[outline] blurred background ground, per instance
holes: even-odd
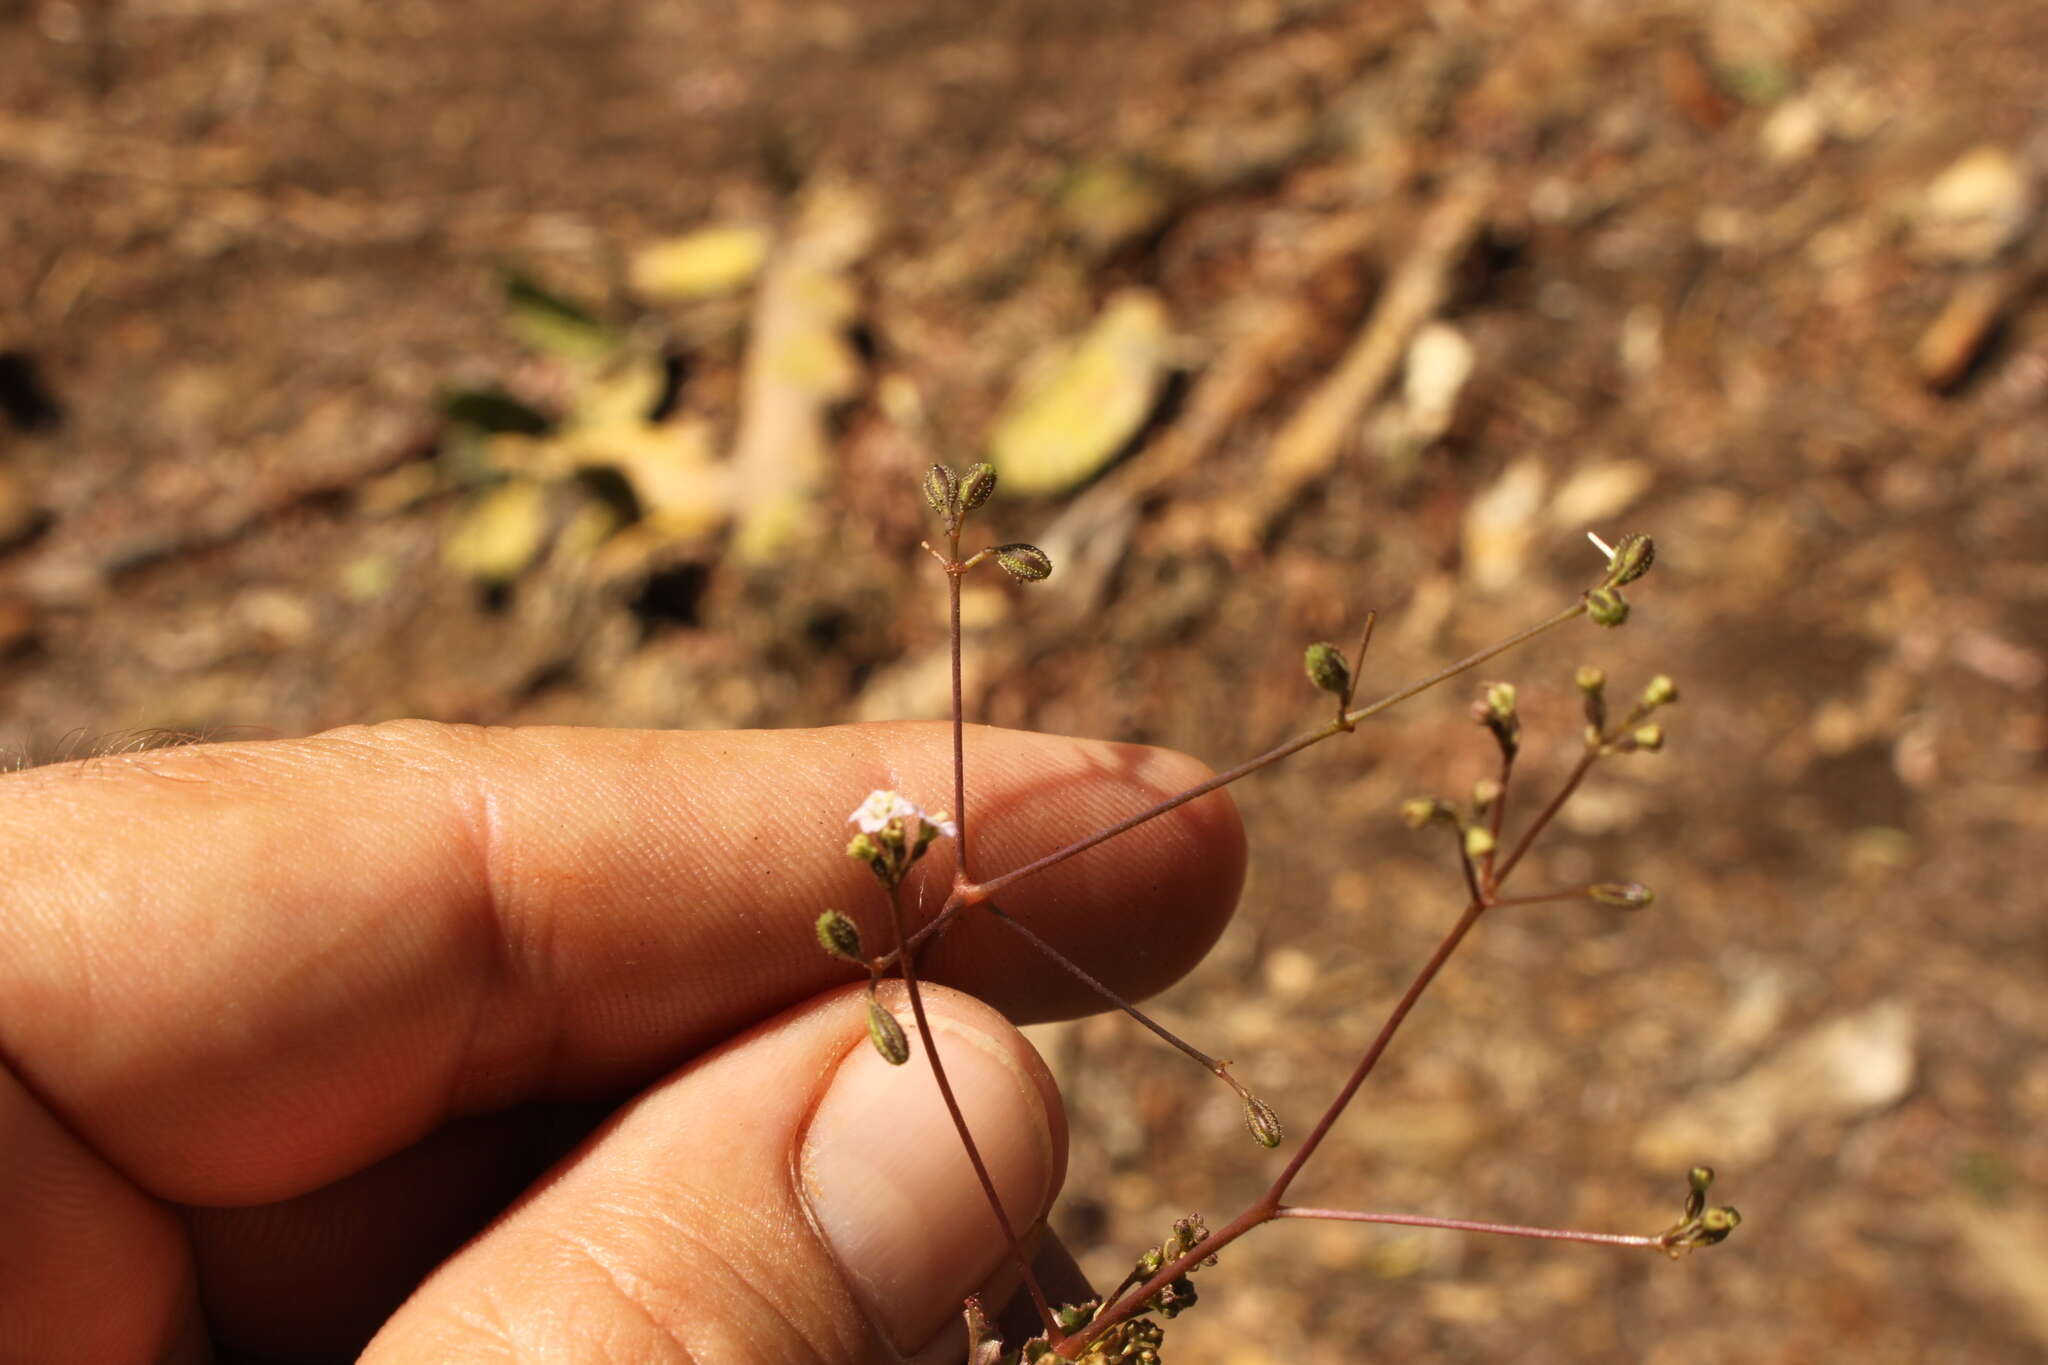
[[[1278,1226],[1239,1244],[1168,1339],[1176,1362],[2034,1360],[2048,1348],[2048,999],[2040,882],[2048,712],[2048,304],[2041,295],[2048,10],[2033,0],[1618,0],[803,2],[0,0],[0,740],[36,762],[180,733],[278,736],[379,717],[706,727],[942,714],[940,597],[920,554],[919,469],[1000,449],[1012,487],[989,529],[1046,544],[1061,567],[1043,590],[970,593],[973,709],[993,722],[1171,744],[1225,765],[1314,719],[1299,650],[1382,613],[1366,686],[1408,678],[1568,601],[1598,565],[1582,531],[1652,531],[1660,553],[1625,631],[1569,630],[1488,671],[1520,682],[1534,779],[1561,773],[1577,740],[1572,668],[1597,660],[1627,692],[1658,670],[1681,684],[1670,751],[1603,770],[1527,875],[1531,883],[1628,874],[1663,893],[1639,916],[1556,907],[1490,922],[1426,1003],[1299,1193],[1305,1201],[1652,1232],[1670,1220],[1687,1164],[1709,1159],[1747,1221],[1733,1244],[1687,1261],[1356,1226]],[[1158,1007],[1304,1127],[1458,905],[1455,869],[1392,816],[1403,796],[1466,791],[1488,762],[1461,686],[1238,789],[1255,848],[1245,912],[1203,972]],[[1063,1231],[1106,1282],[1183,1211],[1232,1212],[1268,1169],[1221,1090],[1114,1019],[1043,1031],[1079,1125]],[[508,264],[562,300],[506,301]]]

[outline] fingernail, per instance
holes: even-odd
[[[806,1131],[800,1170],[812,1217],[871,1321],[900,1353],[912,1353],[959,1317],[962,1302],[1008,1259],[1004,1239],[944,1104],[912,1022],[904,1017],[914,1050],[909,1063],[891,1067],[864,1040],[843,1059]],[[1048,1119],[1038,1085],[1013,1059],[1011,1041],[1000,1041],[952,1019],[933,1019],[944,1068],[1012,1226],[1021,1237],[1041,1218],[1050,1197],[1054,1157]]]

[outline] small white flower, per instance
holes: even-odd
[[[901,821],[906,828],[913,822],[919,822],[946,837],[957,837],[957,826],[944,810],[927,814],[899,793],[887,790],[876,790],[870,794],[848,819],[863,832],[870,834],[880,833],[892,822]]]
[[[863,832],[872,834],[882,831],[891,820],[915,818],[921,814],[914,804],[896,792],[887,790],[875,790],[848,819]]]

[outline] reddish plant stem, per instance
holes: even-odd
[[[1490,817],[1489,829],[1495,843],[1484,856],[1479,872],[1479,880],[1490,893],[1498,889],[1500,878],[1495,869],[1498,846],[1503,831],[1506,805],[1511,787],[1516,751],[1506,748],[1502,752],[1498,794],[1489,813]]]
[[[1527,1238],[1570,1241],[1594,1244],[1654,1248],[1666,1245],[1659,1235],[1605,1233],[1427,1216],[1288,1206],[1282,1206],[1274,1212],[1273,1219],[1292,1218],[1335,1220],[1485,1233]]]
[[[1226,1078],[1225,1064],[1195,1048],[1127,1001],[1118,993],[1074,962],[1020,921],[1004,912],[992,902],[986,902],[984,908],[1038,951],[1113,1006],[1212,1073]]]
[[[950,554],[947,577],[949,591],[954,789],[953,813],[956,826],[956,883],[968,878],[968,826],[965,796],[964,743],[964,698],[962,652],[962,567],[958,563],[958,531],[956,527],[951,533],[949,544]]]
[[[1169,1263],[1149,1279],[1098,1314],[1085,1330],[1073,1334],[1057,1352],[1070,1360],[1101,1332],[1141,1311],[1143,1304],[1161,1289],[1255,1227],[1278,1216],[1287,1189],[1313,1155],[1378,1062],[1409,1013],[1488,907],[1476,900],[1466,908],[1399,1000],[1342,1088],[1272,1185],[1251,1206],[1198,1246]]]
[[[1058,1353],[1070,1359],[1103,1331],[1136,1314],[1155,1293],[1252,1229],[1280,1217],[1324,1217],[1409,1224],[1633,1246],[1663,1246],[1661,1238],[1616,1234],[1578,1233],[1481,1222],[1320,1210],[1291,1210],[1280,1201],[1351,1102],[1418,1001],[1485,912],[1495,904],[1523,904],[1555,898],[1551,895],[1526,897],[1504,902],[1493,899],[1495,892],[1576,789],[1600,754],[1589,748],[1501,866],[1489,887],[1482,889],[1460,838],[1458,855],[1473,897],[1401,997],[1344,1085],[1271,1186],[1253,1204],[1200,1245],[1167,1264],[1153,1276],[1096,1315],[1088,1328],[1069,1337]]]
[[[1469,899],[1474,903],[1485,902],[1486,894],[1482,887],[1478,869],[1466,848],[1462,830],[1454,830],[1454,837],[1458,842],[1458,856]]]
[[[1410,1012],[1488,907],[1476,901],[1469,903],[1401,997],[1341,1089],[1271,1187],[1264,1201],[1277,1208],[1291,1183],[1312,1156],[1379,1061]]]
[[[1494,897],[1489,901],[1490,908],[1509,908],[1587,899],[1591,886],[1589,884],[1546,892],[1514,897]]]
[[[958,527],[949,529],[949,555],[941,557],[948,572],[953,702],[955,816],[959,830],[954,888],[937,916],[913,938],[905,935],[900,898],[893,888],[888,902],[897,945],[885,960],[899,962],[916,1021],[943,1100],[1055,1351],[1070,1358],[1110,1326],[1131,1316],[1149,1298],[1200,1261],[1255,1227],[1283,1214],[1282,1196],[1357,1092],[1421,995],[1487,907],[1469,858],[1460,857],[1475,897],[1403,996],[1333,1102],[1268,1191],[1215,1235],[1175,1260],[1103,1313],[1085,1330],[1065,1339],[1032,1271],[948,1081],[927,1019],[913,963],[915,948],[967,905],[988,903],[1003,887],[1076,855],[1330,737],[1584,613],[1583,601],[1353,712],[1341,711],[1331,723],[1288,741],[1213,778],[986,883],[973,883],[967,869],[960,574],[966,569],[958,557]],[[1124,1004],[1125,1010],[1222,1077],[1223,1068]],[[1545,824],[1583,773],[1585,762],[1536,825]],[[1054,958],[1113,999],[1111,992],[1056,953]],[[1534,836],[1534,828],[1507,862],[1510,869]],[[1002,915],[1005,922],[1037,941],[1022,925]]]
[[[1535,840],[1556,816],[1583,780],[1599,756],[1599,751],[1589,748],[1581,757],[1558,791],[1526,829],[1513,850],[1500,865],[1493,884],[1496,888],[1507,878],[1529,850]]]
[[[1052,1342],[1061,1340],[1059,1326],[1012,1225],[945,1072],[934,1033],[929,1025],[911,953],[900,953],[900,967],[922,1044],[944,1103],[1005,1242],[1009,1256],[1017,1268]],[[903,943],[904,922],[899,888],[891,887],[888,894],[891,921],[899,946]]]
[[[1345,718],[1358,683],[1362,677],[1363,665],[1376,624],[1377,610],[1368,610],[1363,624],[1360,640],[1344,692],[1337,705],[1337,716],[1347,731],[1354,727]]]
[[[1317,729],[1287,741],[1208,780],[1011,871],[979,884],[969,883],[957,888],[967,904],[980,904],[1017,881],[1092,848],[1172,810],[1355,726],[1359,722],[1403,702],[1584,613],[1585,605],[1581,601],[1493,645],[1469,655],[1412,684],[1342,716]]]
[[[969,884],[962,888],[964,904],[981,904],[1015,882],[1079,854],[1275,762],[1343,731],[1335,720],[1320,729],[1301,735],[1229,770],[1027,864],[979,884]]]

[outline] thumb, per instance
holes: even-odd
[[[420,1287],[372,1343],[364,1361],[882,1361],[959,1356],[962,1300],[979,1291],[992,1314],[1017,1284],[1006,1245],[941,1099],[900,985],[882,995],[911,1038],[911,1062],[890,1067],[868,1042],[864,995],[858,987],[819,997],[749,1031],[640,1095]],[[1051,1076],[1028,1042],[996,1012],[967,996],[928,985],[924,1000],[943,1064],[1013,1228],[1027,1240],[1042,1220],[1065,1172],[1066,1122]]]

